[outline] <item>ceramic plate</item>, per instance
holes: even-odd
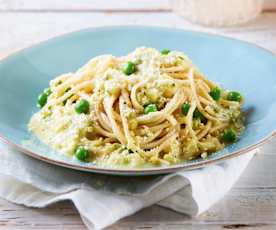
[[[1,61],[0,66],[0,131],[3,140],[23,153],[50,163],[79,170],[109,174],[124,175],[135,175],[158,174],[191,169],[201,167],[233,157],[237,156],[255,148],[273,136],[276,126],[276,57],[269,52],[254,45],[236,40],[214,35],[175,29],[151,27],[126,26],[128,27],[106,27],[79,31],[55,38],[19,52]],[[74,71],[93,57],[102,54],[124,55],[140,46],[154,47],[161,50],[165,48],[182,51],[187,54],[205,75],[210,79],[221,84],[226,88],[240,91],[245,96],[246,129],[238,142],[229,146],[222,151],[214,153],[206,159],[198,159],[185,163],[168,167],[127,170],[100,168],[90,163],[82,163],[55,152],[40,142],[34,139],[27,129],[27,124],[32,114],[37,111],[36,104],[37,95],[46,87],[51,79],[62,73]]]

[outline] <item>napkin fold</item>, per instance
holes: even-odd
[[[220,163],[207,166],[207,167],[190,171],[180,171],[174,174],[151,176],[128,177],[100,175],[98,174],[76,171],[49,164],[32,158],[15,150],[0,142],[0,196],[5,199],[12,202],[30,207],[35,207],[42,208],[55,202],[66,200],[71,200],[77,208],[84,223],[88,229],[102,229],[114,223],[120,219],[151,205],[156,204],[190,215],[197,215],[205,211],[224,196],[238,179],[250,161],[257,150],[252,151],[238,157]]]

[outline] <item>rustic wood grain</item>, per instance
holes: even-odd
[[[117,0],[108,0],[108,5],[106,1],[100,0],[77,0],[58,0],[60,1],[52,0],[0,0],[0,10],[5,11],[34,11],[100,11],[104,10],[119,11],[134,11],[138,10],[145,11],[170,10],[169,4],[169,0],[123,0],[125,1]]]
[[[167,11],[170,10],[170,0],[115,0],[108,0],[108,5],[106,1],[100,0],[77,0],[58,0],[60,1],[52,0],[0,0],[0,10],[5,11],[60,11],[99,11],[103,10],[120,11],[132,11],[141,10],[150,11],[163,10]],[[276,0],[264,0],[264,9],[276,9]]]

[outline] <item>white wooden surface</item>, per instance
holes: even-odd
[[[126,1],[114,0],[104,1],[100,0],[0,0],[0,57],[3,57],[15,51],[60,34],[89,27],[108,25],[120,25],[125,24],[166,26],[205,31],[226,35],[255,43],[276,53],[276,11],[270,10],[266,12],[255,21],[247,25],[222,29],[210,29],[190,24],[170,11],[168,0],[130,0]],[[143,229],[147,228],[160,229],[264,229],[276,229],[276,138],[262,148],[261,151],[252,161],[234,188],[228,193],[224,199],[199,217],[193,218],[156,206],[149,207],[130,217],[126,218],[109,229]],[[59,203],[44,209],[33,209],[13,204],[0,199],[0,229],[85,229],[76,210],[70,202]],[[275,5],[275,0],[267,0],[266,7]]]

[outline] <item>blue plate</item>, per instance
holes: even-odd
[[[236,40],[214,35],[175,29],[152,27],[128,26],[126,27],[106,27],[79,31],[55,38],[19,52],[5,59],[0,62],[0,75],[1,79],[0,90],[0,132],[3,140],[19,150],[31,156],[53,164],[80,170],[110,174],[138,175],[167,173],[182,169],[191,169],[200,167],[236,156],[255,148],[274,135],[276,128],[276,57],[269,52],[254,45]],[[31,116],[36,110],[36,97],[47,86],[49,81],[59,74],[76,70],[93,57],[102,54],[124,55],[140,46],[154,47],[158,49],[167,48],[182,51],[187,54],[205,75],[212,80],[221,84],[226,88],[240,91],[245,96],[245,103],[244,107],[247,117],[246,130],[238,142],[229,146],[222,151],[213,154],[204,160],[200,159],[178,165],[162,168],[132,169],[116,169],[100,168],[90,163],[81,163],[57,153],[33,138],[27,129],[27,124]]]

